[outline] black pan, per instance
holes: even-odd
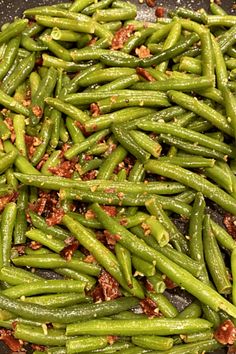
[[[12,20],[16,17],[21,17],[23,11],[27,8],[43,5],[49,5],[56,4],[60,2],[68,2],[69,0],[9,0],[0,0],[0,25],[1,25]],[[205,8],[207,11],[209,8],[209,1],[203,0],[157,0],[156,5],[158,6],[162,6],[165,8],[166,12],[179,6],[185,7],[196,10],[200,8]],[[138,0],[129,0],[136,4],[138,8],[138,17],[140,20],[155,21],[154,9],[149,7],[145,4],[140,4]],[[191,298],[184,292],[178,292],[169,294],[170,297],[175,304],[179,309],[183,309],[187,304],[191,302]],[[222,6],[228,13],[235,14],[236,12],[233,8],[234,0],[222,0]],[[12,353],[0,340],[0,354],[12,354]],[[55,274],[48,272],[44,271],[41,275],[47,278],[53,278]],[[224,354],[227,352],[224,350],[219,350],[214,352],[214,354]],[[31,354],[33,350],[28,349],[26,354]]]

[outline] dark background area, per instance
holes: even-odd
[[[16,17],[21,17],[24,9],[37,6],[44,5],[49,5],[56,4],[60,2],[67,2],[69,1],[57,0],[10,0],[12,1],[4,0],[0,0],[0,25],[1,25],[12,20]],[[201,0],[157,0],[156,6],[163,6],[166,11],[164,12],[168,13],[168,11],[181,6],[196,10],[202,8],[209,9],[209,1]],[[155,21],[155,8],[150,8],[144,3],[140,4],[138,0],[129,0],[138,6],[138,19],[143,20],[151,21]],[[186,298],[183,292],[180,294],[172,294],[171,297],[177,305],[185,307],[189,300],[188,297]],[[236,4],[235,1],[229,0],[222,0],[222,6],[228,13],[232,14],[236,13],[232,6]],[[12,352],[7,349],[4,344],[0,341],[0,354],[12,354]],[[215,351],[214,354],[222,354],[226,353],[224,350],[222,351]],[[28,350],[26,354],[31,354],[33,350]],[[51,273],[48,273],[45,277],[50,277]]]

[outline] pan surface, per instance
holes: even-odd
[[[27,8],[43,5],[51,5],[56,4],[60,2],[68,2],[68,0],[9,0],[0,0],[0,25],[13,20],[16,17],[21,17],[24,10]],[[200,8],[209,9],[209,1],[203,0],[157,0],[156,6],[163,6],[167,14],[169,9],[170,10],[180,6],[196,10]],[[151,21],[155,21],[154,9],[149,7],[145,3],[141,4],[138,0],[129,0],[136,4],[138,8],[138,19],[142,20]],[[173,294],[174,293],[170,295],[176,306],[180,308],[186,306],[189,302],[188,296],[186,297],[184,293]],[[230,14],[235,14],[236,10],[232,8],[235,3],[233,0],[223,0],[221,6]],[[12,353],[0,340],[0,354],[12,354]],[[45,278],[53,278],[51,273],[44,272],[44,275],[42,274]],[[214,352],[214,354],[224,354],[227,352],[224,350],[219,350]],[[29,349],[26,354],[31,354],[33,350]]]

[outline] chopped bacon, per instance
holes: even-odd
[[[102,208],[106,213],[108,215],[112,217],[116,216],[117,214],[117,210],[115,206],[107,206],[103,205]]]
[[[227,354],[236,354],[236,348],[233,344],[232,346],[229,346],[228,349]]]
[[[88,209],[86,213],[85,214],[85,218],[88,220],[94,219],[96,215],[95,214],[91,209]]]
[[[22,350],[23,344],[20,340],[14,338],[13,334],[12,336],[12,331],[7,329],[0,329],[0,341],[3,341],[6,346],[13,352],[19,352]]]
[[[165,14],[165,10],[164,7],[157,7],[155,11],[155,16],[159,18],[163,18]]]
[[[230,345],[234,344],[234,343],[236,339],[236,328],[231,320],[226,320],[222,323],[221,323],[214,333],[214,338],[220,343],[224,345],[230,344]]]
[[[84,262],[89,263],[96,263],[96,258],[92,255],[90,254],[86,256],[83,260]]]
[[[135,28],[133,25],[130,25],[123,27],[118,30],[115,34],[112,41],[112,49],[115,50],[122,49],[123,47],[123,46],[130,36],[135,30]]]
[[[0,212],[4,210],[5,206],[10,202],[12,202],[16,201],[18,194],[19,193],[13,192],[4,196],[0,197]]]
[[[236,217],[231,214],[225,214],[223,221],[224,224],[226,228],[228,233],[236,240]]]
[[[96,45],[97,39],[96,37],[92,38],[87,44],[87,46],[93,46],[95,43]]]
[[[112,193],[110,194],[115,193],[116,193],[116,188],[107,188],[106,190],[105,188],[105,193]]]
[[[154,288],[150,281],[147,279],[146,278],[144,285],[147,291],[152,292],[154,291]]]
[[[155,79],[151,74],[150,75],[148,71],[143,68],[137,67],[136,70],[137,74],[139,75],[148,81],[155,81]]]
[[[62,177],[69,178],[71,178],[75,170],[76,163],[77,163],[76,159],[72,159],[74,160],[66,161],[62,161],[58,166],[54,167],[50,167],[49,170],[49,171],[55,175]]]
[[[13,247],[14,251],[15,249],[16,251],[17,252],[19,256],[21,256],[25,254],[25,250],[26,246],[25,244],[19,244],[21,245],[17,245]]]
[[[91,104],[90,105],[90,111],[92,115],[92,117],[98,117],[101,113],[100,108],[97,103],[93,103]]]
[[[54,208],[50,216],[46,218],[46,222],[48,226],[51,226],[56,225],[61,223],[62,219],[65,214],[64,210],[61,208]]]
[[[149,225],[144,222],[141,224],[141,226],[144,232],[145,237],[146,236],[150,235],[151,231]]]
[[[78,121],[76,121],[75,125],[79,128],[86,138],[87,137],[91,134],[91,132],[87,132],[85,129],[85,127]],[[96,131],[97,130],[96,125],[94,125],[94,129],[92,130]]]
[[[98,171],[96,170],[92,170],[90,171],[89,171],[83,175],[82,174],[82,179],[83,181],[94,180],[96,177],[98,173]]]
[[[170,279],[166,276],[164,279],[164,282],[168,290],[169,289],[173,289],[177,287],[178,285],[176,284]]]
[[[42,56],[37,56],[36,63],[35,61],[36,68],[38,66],[42,66],[43,64],[43,60]]]
[[[121,296],[121,294],[119,290],[119,283],[107,272],[103,270],[100,276],[99,277],[98,281],[101,286],[102,287],[105,300],[108,301],[114,299],[115,299]]]
[[[107,340],[109,345],[113,345],[118,339],[118,336],[107,336]]]
[[[99,284],[92,290],[91,295],[92,297],[94,302],[101,302],[105,300],[102,286]]]
[[[73,236],[71,236],[67,237],[64,241],[64,243],[67,245],[71,245],[73,243],[75,243],[73,242],[77,239]]]
[[[60,158],[63,158],[66,151],[70,148],[70,144],[64,143],[62,146],[60,156]]]
[[[147,7],[148,6],[153,8],[154,7],[155,7],[156,4],[156,0],[146,0]]]
[[[4,121],[4,122],[10,131],[11,133],[11,142],[14,142],[16,138],[16,135],[14,129],[13,123],[13,119],[9,117],[6,117]]]
[[[117,234],[111,234],[108,230],[104,230],[104,234],[106,238],[108,246],[109,245],[110,245],[114,246],[117,242],[118,241],[121,239],[121,236]]]
[[[136,48],[135,51],[136,55],[141,59],[146,58],[151,56],[151,54],[149,48],[145,47],[147,46],[141,45],[141,47],[140,48]]]
[[[36,147],[40,145],[41,144],[41,140],[39,138],[30,136],[29,135],[25,135],[25,141],[28,154],[28,155],[30,159],[33,155],[36,149]]]
[[[160,317],[160,314],[156,304],[151,298],[146,298],[142,300],[141,299],[140,304],[141,306],[143,311],[147,316],[151,318],[156,317]]]
[[[29,247],[33,250],[37,250],[41,248],[42,248],[42,244],[36,241],[31,241],[29,245]]]
[[[41,118],[43,114],[43,111],[41,107],[37,105],[36,105],[32,107],[32,111],[34,115],[38,118]]]
[[[45,153],[47,154],[44,154],[44,155],[40,162],[39,162],[36,167],[38,170],[42,170],[41,169],[45,163],[48,159],[49,158],[49,154]]]
[[[60,253],[61,256],[68,261],[70,261],[72,258],[76,250],[78,249],[79,243],[76,239],[74,242],[64,248]]]
[[[45,346],[41,345],[31,344],[31,346],[34,351],[38,351],[45,352],[46,348]]]

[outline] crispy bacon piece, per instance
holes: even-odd
[[[148,6],[153,8],[154,7],[155,7],[156,4],[156,0],[146,0],[147,7]]]
[[[92,117],[98,117],[101,113],[100,108],[97,103],[93,103],[91,104],[90,105],[90,111],[92,115]]]
[[[46,221],[49,226],[51,226],[55,225],[60,224],[62,219],[65,214],[64,210],[61,208],[54,208],[50,216],[46,218]]]
[[[31,346],[34,351],[38,351],[45,352],[46,348],[45,346],[41,345],[31,344]]]
[[[17,252],[19,256],[21,256],[25,254],[25,250],[26,246],[25,244],[19,244],[21,245],[16,245],[12,248]]]
[[[71,260],[73,255],[78,248],[79,244],[79,243],[76,239],[74,242],[66,246],[60,253],[61,256],[68,261],[70,261]]]
[[[91,295],[92,297],[94,302],[101,302],[105,300],[102,286],[99,284],[92,290]]]
[[[36,241],[31,241],[29,245],[29,247],[33,250],[37,250],[41,248],[42,248],[42,244]]]
[[[97,39],[96,37],[92,38],[87,44],[87,46],[93,46],[95,43],[96,45]]]
[[[90,136],[91,132],[87,132],[85,129],[85,128],[80,122],[76,121],[75,125],[79,128],[84,135],[86,137]],[[97,130],[96,125],[94,125],[93,130],[95,131]]]
[[[149,281],[148,279],[145,279],[145,281],[144,285],[147,291],[152,292],[154,291],[154,287],[153,286]]]
[[[75,170],[75,167],[77,162],[74,158],[73,160],[67,161],[62,161],[58,166],[54,167],[50,167],[49,170],[49,171],[55,175],[62,177],[69,178],[71,178]]]
[[[41,140],[39,138],[30,136],[29,135],[25,135],[25,141],[28,154],[28,155],[30,159],[33,155],[37,146],[39,146],[41,144]]]
[[[214,333],[214,338],[220,343],[224,345],[230,344],[230,345],[234,344],[234,343],[236,339],[236,328],[231,320],[226,320],[222,323],[221,323]]]
[[[228,233],[236,240],[236,217],[231,214],[225,214],[223,221],[224,224],[226,228]]]
[[[60,156],[60,158],[63,158],[66,151],[70,148],[70,144],[64,143],[62,146]]]
[[[118,339],[118,336],[107,336],[107,340],[109,345],[111,345],[115,343]]]
[[[18,193],[14,192],[11,193],[4,196],[0,197],[0,212],[4,210],[5,206],[10,202],[14,202],[17,199]]]
[[[13,124],[13,119],[9,117],[6,117],[4,121],[4,122],[10,131],[11,133],[11,142],[14,142],[16,138],[16,137]]]
[[[147,46],[141,45],[140,47],[135,49],[135,52],[137,56],[141,59],[146,58],[151,56],[151,54],[149,48],[145,47]]]
[[[88,220],[94,219],[96,216],[94,212],[90,209],[88,209],[85,214],[85,218]]]
[[[47,154],[44,154],[44,155],[40,162],[39,162],[36,167],[38,170],[42,170],[41,169],[45,163],[48,159],[49,158],[49,154],[45,153]]]
[[[106,213],[108,215],[112,217],[115,217],[117,214],[117,210],[115,206],[107,206],[103,205],[102,208]]]
[[[150,75],[148,71],[143,68],[137,67],[136,70],[137,74],[141,76],[148,81],[155,81],[155,79],[151,74]]]
[[[83,175],[82,176],[82,180],[85,181],[91,180],[95,179],[98,173],[98,171],[96,170],[92,170],[90,171],[89,171]]]
[[[160,18],[164,17],[165,13],[165,11],[164,7],[160,7],[162,6],[158,7],[157,7],[155,11],[155,16],[159,18]]]
[[[103,270],[98,280],[98,281],[101,286],[102,287],[105,300],[108,301],[114,299],[115,299],[121,296],[121,294],[119,290],[119,285],[117,281],[107,272],[104,270]]]
[[[236,348],[233,344],[232,346],[229,346],[228,349],[227,354],[236,354]]]
[[[144,299],[140,301],[140,304],[144,313],[149,317],[151,318],[156,317],[160,317],[160,314],[156,304],[153,300],[147,297],[147,298]]]
[[[133,32],[135,31],[135,27],[133,25],[130,25],[123,27],[118,30],[115,34],[112,41],[112,49],[115,50],[122,49],[124,44],[128,39]]]
[[[43,114],[43,111],[40,106],[36,105],[32,107],[32,111],[34,115],[38,118],[41,118]]]
[[[83,261],[87,263],[96,263],[96,258],[92,255],[90,254],[86,256]]]
[[[104,230],[104,234],[106,238],[108,246],[109,245],[114,246],[117,242],[117,241],[121,239],[121,236],[117,234],[111,234],[108,230]]]
[[[14,338],[12,334],[12,331],[7,329],[0,329],[0,340],[3,341],[6,346],[13,352],[19,352],[22,350],[23,344],[20,340]]]
[[[166,284],[167,289],[173,289],[177,287],[178,285],[173,282],[173,281],[166,276],[163,280],[164,280],[165,286]]]

